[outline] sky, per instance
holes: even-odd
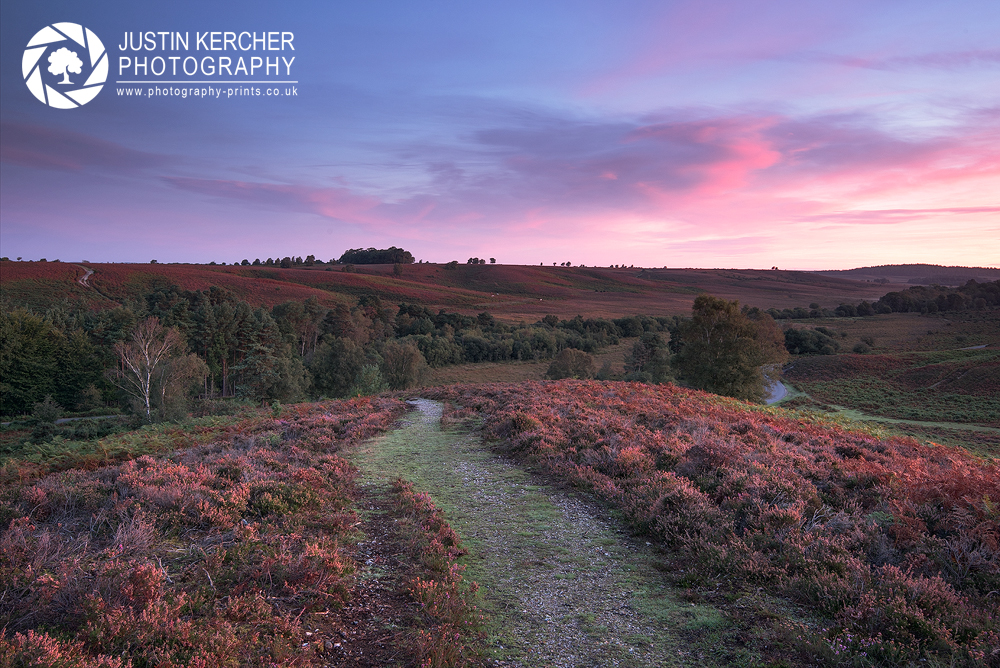
[[[312,254],[326,261],[350,248],[399,246],[432,263],[492,256],[500,263],[811,269],[840,269],[889,263],[1000,266],[1000,1],[871,0],[507,2],[159,2],[0,0],[0,256],[99,262],[226,262]],[[95,98],[76,108],[57,110],[36,99],[26,83],[23,54],[37,32],[61,22],[78,23],[100,38],[109,67],[106,83]],[[264,74],[235,71],[155,76],[132,67],[131,58],[243,58],[295,58]],[[37,73],[52,91],[71,90],[60,76],[90,79],[95,53],[62,36],[39,51]],[[199,49],[198,33],[291,33],[284,50]],[[48,57],[65,44],[82,55],[81,74],[48,73]],[[187,32],[190,48],[173,50],[156,35],[151,50],[130,50],[145,32]],[[222,96],[147,95],[152,90],[218,90]],[[249,88],[280,94],[228,95]]]

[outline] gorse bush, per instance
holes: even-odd
[[[691,578],[707,581],[724,576],[777,591],[829,617],[830,629],[820,642],[839,663],[865,665],[903,665],[923,659],[959,666],[1000,665],[996,591],[1000,590],[1000,514],[996,500],[1000,479],[998,467],[956,450],[921,445],[909,439],[879,439],[868,434],[802,420],[777,410],[753,410],[745,404],[667,385],[563,381],[439,389],[433,394],[481,413],[484,433],[498,440],[507,451],[598,495],[622,511],[637,530],[661,541]]]

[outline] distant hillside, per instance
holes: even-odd
[[[215,285],[226,289],[251,305],[272,307],[282,303],[316,297],[322,305],[355,304],[361,295],[374,295],[391,304],[408,303],[469,314],[487,311],[504,320],[533,322],[548,314],[570,319],[575,316],[614,318],[632,314],[677,315],[689,313],[694,297],[704,292],[765,309],[797,306],[815,302],[827,309],[864,300],[874,302],[889,290],[907,287],[903,280],[897,286],[865,283],[845,277],[794,271],[710,269],[665,269],[570,267],[487,264],[472,265],[410,264],[403,266],[401,275],[394,275],[393,265],[360,265],[347,272],[343,266],[322,266],[291,268],[224,265],[118,264],[0,261],[0,295],[6,305],[42,308],[65,302],[100,309],[141,297],[157,286],[176,285],[185,290],[203,290]],[[88,269],[94,273],[81,282]]]
[[[972,279],[982,282],[1000,280],[1000,269],[979,267],[947,266],[927,264],[904,264],[900,265],[884,265],[858,268],[847,270],[837,270],[812,272],[823,275],[869,281],[885,279],[893,283],[902,283],[926,285],[934,284],[955,286],[963,284]]]

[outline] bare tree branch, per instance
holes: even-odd
[[[151,396],[155,382],[159,381],[166,368],[168,359],[174,354],[183,351],[183,338],[174,328],[164,328],[155,317],[151,317],[137,324],[129,340],[119,342],[114,346],[122,366],[116,374],[120,387],[143,407],[148,422],[152,422]]]

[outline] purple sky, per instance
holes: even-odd
[[[231,3],[81,3],[2,0],[2,77],[0,81],[0,254],[13,258],[106,261],[221,261],[314,254],[325,260],[353,247],[401,245],[420,259],[440,262],[480,255],[506,263],[727,267],[836,268],[907,262],[995,266],[1000,264],[1000,2],[989,0],[860,2],[805,0],[782,2]],[[293,31],[295,97],[137,98],[119,95],[118,48],[126,32],[165,31]],[[77,109],[50,109],[35,99],[22,79],[22,52],[36,31],[59,21],[79,22],[101,37],[113,64],[107,85],[93,101]]]

